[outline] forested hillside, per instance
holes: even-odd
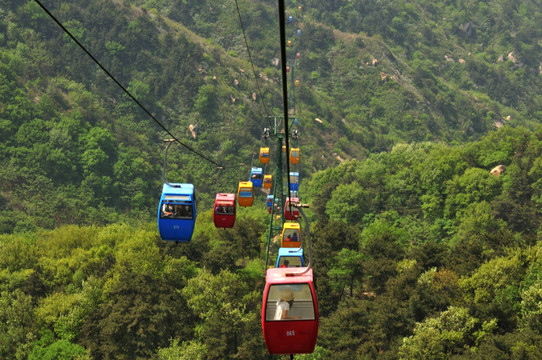
[[[366,161],[352,161],[316,174],[308,188],[315,189],[308,198],[316,217],[311,231],[315,277],[320,309],[320,330],[315,353],[295,358],[326,359],[362,358],[403,359],[467,358],[488,359],[510,358],[539,359],[541,355],[542,252],[540,240],[542,134],[506,127],[476,142],[461,146],[430,143],[397,146],[390,152],[370,156]],[[262,341],[260,319],[265,251],[264,241],[267,212],[261,208],[241,212],[233,230],[215,229],[209,212],[200,215],[192,242],[177,245],[159,240],[154,223],[145,226],[113,225],[102,227],[66,226],[33,234],[1,235],[0,357],[42,359],[58,356],[92,359],[109,358],[205,359],[240,358],[257,359],[270,358]],[[505,164],[506,170],[497,177],[489,173],[490,164]],[[277,253],[276,243],[271,250],[272,255]]]
[[[210,210],[216,191],[235,192],[238,181],[247,180],[270,116],[282,116],[277,3],[265,0],[220,1],[110,0],[40,1],[159,122],[186,145],[227,168],[219,172],[215,164],[177,144],[168,153],[167,177],[170,181],[195,183],[199,214],[192,242],[176,245],[160,240],[156,227],[156,209],[162,183],[162,164],[167,133],[130,98],[51,18],[34,0],[1,0],[0,15],[0,358],[13,359],[262,359],[269,358],[262,338],[260,319],[268,219],[264,195],[257,196],[255,207],[240,210],[234,229],[215,229]],[[320,330],[315,352],[295,359],[395,358],[408,359],[542,359],[542,250],[539,243],[542,207],[542,95],[542,8],[536,1],[332,1],[288,1],[286,31],[293,44],[287,55],[300,54],[294,72],[300,86],[290,86],[290,112],[298,117],[299,143],[302,153],[300,195],[311,220],[315,278],[320,310]],[[271,264],[278,246],[271,248]]]
[[[287,36],[294,42],[288,57],[301,53],[295,75],[301,86],[291,87],[304,157],[301,169],[302,179],[346,159],[363,159],[370,153],[390,150],[396,143],[418,141],[441,141],[457,143],[474,140],[504,125],[534,127],[541,120],[540,43],[542,36],[539,5],[531,1],[460,1],[450,5],[443,1],[419,2],[308,2],[288,2],[287,13],[295,19],[286,25]],[[0,9],[0,54],[2,85],[0,92],[2,213],[1,230],[8,233],[36,227],[50,228],[63,224],[106,224],[125,218],[148,218],[149,208],[154,207],[161,180],[162,138],[169,137],[69,38],[35,1],[5,0]],[[221,173],[223,190],[234,191],[237,181],[246,179],[261,141],[262,127],[270,125],[265,117],[283,115],[279,67],[272,64],[279,55],[277,3],[270,1],[240,1],[239,6],[243,29],[233,0],[191,3],[180,1],[73,1],[68,3],[46,0],[42,3],[164,126],[190,146],[232,169]],[[196,183],[202,206],[208,207],[215,191],[217,172],[215,166],[182,148],[171,154],[170,179]],[[249,61],[244,35],[247,39],[253,62]]]

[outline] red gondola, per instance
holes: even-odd
[[[262,315],[262,321],[263,335],[269,354],[292,354],[313,353],[317,338],[319,321],[317,300],[314,287],[312,268],[272,268],[267,270],[266,283],[263,296]]]
[[[296,207],[292,206],[289,206],[290,200],[289,196],[288,198],[287,196],[285,203],[284,210],[284,216],[285,220],[289,220],[296,221],[300,215],[299,216],[299,211]],[[299,199],[295,197],[291,197],[291,202],[295,204],[299,202]]]
[[[214,223],[217,228],[231,228],[234,226],[236,213],[236,198],[235,194],[231,193],[217,193],[216,196],[214,206],[213,217]]]

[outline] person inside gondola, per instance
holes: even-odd
[[[184,205],[184,217],[190,219],[194,218],[193,217],[193,213],[192,206],[188,205]]]
[[[276,304],[276,309],[274,319],[275,320],[299,319],[301,319],[301,316],[289,316],[288,313],[293,306],[294,298],[294,292],[290,289],[286,289],[281,292],[280,298]]]
[[[162,207],[162,215],[163,217],[168,216],[173,216],[173,206],[170,204],[163,204]]]
[[[282,268],[286,268],[289,267],[289,260],[284,260],[283,264],[278,267]]]
[[[285,241],[288,242],[292,241],[291,236],[292,235],[288,234]]]
[[[298,238],[297,232],[294,232],[292,236],[291,241],[295,241],[295,242],[299,241]]]
[[[192,217],[192,207],[189,205],[178,205],[177,208],[176,218],[185,219],[191,219]]]

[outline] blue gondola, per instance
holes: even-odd
[[[274,198],[274,212],[280,212],[280,207],[279,198],[277,197],[278,198]]]
[[[290,172],[290,191],[298,191],[299,187],[299,172]]]
[[[162,193],[160,200],[157,217],[160,236],[163,240],[189,242],[193,233],[197,215],[196,213],[194,184],[164,183]]]
[[[262,187],[263,183],[263,169],[260,167],[252,167],[250,177],[250,181],[252,182],[254,187]]]
[[[266,204],[268,208],[271,208],[273,206],[274,196],[275,195],[267,195],[267,197]]]
[[[277,256],[276,266],[277,268],[282,267],[304,267],[305,265],[303,255],[303,248],[279,248],[278,257]]]

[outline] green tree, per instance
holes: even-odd
[[[166,348],[162,348],[158,350],[158,358],[161,360],[204,360],[206,356],[207,352],[205,346],[200,343],[196,341],[191,341],[183,342],[180,346],[178,340],[172,340],[170,346]]]
[[[329,359],[337,359],[354,358],[358,353],[358,349],[364,342],[369,341],[371,330],[369,316],[372,308],[366,300],[361,300],[354,298],[347,298],[339,303],[336,310],[328,316],[321,319],[321,323],[319,328],[318,345],[327,350]]]
[[[40,340],[35,342],[31,352],[28,357],[28,360],[53,360],[91,359],[86,354],[85,349],[79,345],[72,343],[67,340],[58,340],[54,339],[54,334],[50,331],[47,330],[42,332]]]
[[[0,357],[7,359],[25,359],[30,349],[30,344],[36,337],[37,333],[33,313],[32,298],[18,289],[12,292],[6,291],[1,291],[0,302]]]
[[[217,107],[218,103],[216,97],[216,88],[212,85],[202,85],[199,89],[196,98],[194,106],[194,110],[200,114],[206,122],[212,122],[216,116]]]
[[[204,269],[194,278],[189,280],[187,286],[181,291],[187,299],[188,306],[199,316],[201,322],[196,325],[196,337],[205,347],[209,358],[225,357],[233,358],[238,351],[246,325],[258,318],[251,304],[260,297],[259,291],[250,291],[245,282],[241,281],[239,276],[226,270],[222,271],[217,275],[213,275],[208,271]]]
[[[457,354],[462,354],[471,347],[475,346],[476,341],[489,334],[496,328],[496,321],[485,322],[480,326],[478,319],[469,315],[468,308],[454,307],[450,307],[437,317],[427,319],[420,323],[416,324],[413,335],[409,337],[405,337],[399,351],[399,359],[424,359],[449,358]]]
[[[459,217],[467,206],[473,202],[490,201],[500,192],[499,181],[486,170],[476,168],[466,169],[464,174],[455,177],[447,183],[447,198],[445,202],[444,216],[451,218]]]
[[[520,301],[520,293],[519,289],[520,283],[525,274],[525,260],[521,253],[517,252],[505,257],[501,257],[495,258],[480,266],[470,277],[466,277],[460,280],[459,284],[464,293],[464,297],[475,306],[479,314],[484,318],[496,318],[499,322],[499,328],[511,331],[517,326],[517,319],[516,315],[519,310]]]
[[[342,221],[351,224],[359,223],[368,210],[367,202],[369,197],[366,190],[357,182],[355,182],[346,185],[342,184],[336,187],[326,205],[326,213],[331,220]]]
[[[351,250],[343,248],[337,255],[333,261],[334,263],[328,273],[331,281],[331,286],[341,295],[345,290],[349,290],[349,296],[353,297],[355,285],[360,288],[362,280],[364,274],[362,264],[365,259],[364,255],[355,250]]]

